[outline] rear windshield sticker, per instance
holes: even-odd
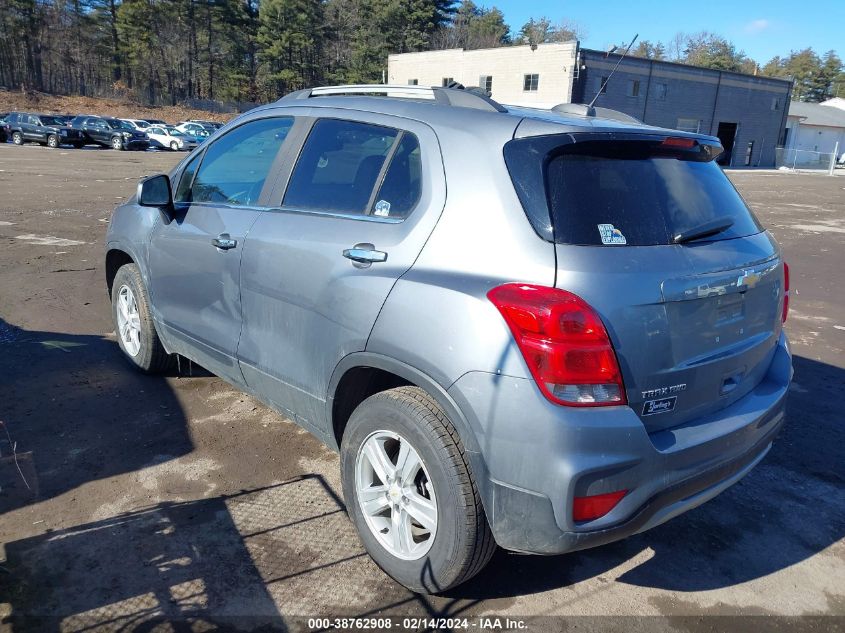
[[[389,215],[391,204],[384,200],[380,200],[375,204],[374,211],[375,216],[385,217]]]
[[[602,243],[606,245],[624,245],[627,243],[625,237],[619,229],[615,228],[613,224],[597,224],[600,234]]]

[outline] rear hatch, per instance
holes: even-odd
[[[702,136],[623,133],[586,133],[535,137],[513,140],[504,152],[518,194],[539,235],[555,243],[557,262],[556,286],[581,296],[601,315],[614,346],[624,379],[627,400],[650,432],[669,428],[729,406],[760,383],[770,365],[782,326],[783,268],[776,243],[762,228],[714,160],[721,150],[717,139]]]

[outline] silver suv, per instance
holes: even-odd
[[[233,120],[169,173],[142,180],[136,196],[116,210],[109,226],[105,266],[120,348],[145,373],[169,369],[177,355],[191,359],[299,424],[339,452],[347,510],[369,554],[391,576],[416,592],[440,592],[479,573],[498,546],[522,552],[554,554],[592,547],[649,529],[712,498],[747,474],[765,456],[784,419],[784,403],[793,368],[782,325],[787,313],[788,270],[771,235],[764,230],[714,161],[723,149],[714,137],[650,127],[583,106],[560,106],[551,111],[505,107],[471,91],[401,86],[347,86],[299,91]]]

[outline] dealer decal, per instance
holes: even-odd
[[[662,413],[670,412],[674,410],[677,396],[670,397],[646,401],[644,404],[642,414],[644,416]]]

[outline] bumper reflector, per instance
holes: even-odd
[[[575,497],[573,504],[573,518],[575,522],[581,522],[593,520],[606,515],[616,506],[627,493],[627,489],[615,492],[598,495],[581,497]]]

